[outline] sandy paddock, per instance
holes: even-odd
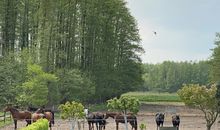
[[[163,105],[153,105],[147,104],[149,105],[142,105],[140,109],[140,111],[137,116],[139,126],[142,122],[143,123],[147,125],[147,130],[156,130],[156,125],[154,116],[156,112],[164,112],[165,114],[165,119],[164,126],[172,126],[171,118],[172,114],[176,113],[180,115],[181,121],[180,126],[180,130],[206,130],[206,123],[203,115],[200,111],[190,108],[183,106]],[[52,130],[70,130],[70,122],[67,120],[56,119],[58,120],[55,120],[55,124],[52,128]],[[107,121],[106,130],[116,130],[116,125],[113,119],[109,118]],[[218,123],[219,119],[217,119],[216,123],[212,126],[212,130],[220,130],[220,123]],[[18,130],[26,125],[24,121],[18,121]],[[13,130],[14,126],[15,125],[11,125],[0,129],[1,130]],[[124,130],[125,128],[124,124],[119,124],[119,130]],[[86,121],[85,120],[84,126],[84,130],[88,130],[88,126]],[[81,125],[81,130],[83,130],[83,125]],[[129,130],[132,128],[129,124]],[[78,130],[78,128],[74,129]]]

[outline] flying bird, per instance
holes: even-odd
[[[153,31],[154,35],[157,35],[157,32],[155,31]]]

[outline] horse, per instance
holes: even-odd
[[[52,114],[52,118],[51,123],[54,127],[55,122],[54,119],[54,111],[53,111],[50,109],[46,109],[43,107],[40,108],[43,109],[43,112],[51,112]],[[32,112],[36,112],[39,108],[34,107],[30,106],[28,106],[27,110]]]
[[[45,118],[49,121],[49,127],[51,128],[52,119],[54,118],[52,113],[50,112],[46,112],[41,108],[40,108],[32,114],[32,118],[33,122],[36,122],[38,119]]]
[[[28,123],[27,124],[26,126],[32,123],[31,122],[32,113],[28,111],[19,111],[16,109],[10,106],[7,106],[4,110],[4,112],[10,111],[12,115],[14,121],[15,129],[17,129],[17,120],[24,120]]]
[[[176,127],[177,129],[178,130],[179,128],[180,120],[180,116],[178,115],[173,115],[172,117],[172,121],[173,127]]]
[[[115,119],[116,125],[116,130],[118,130],[118,127],[119,123],[125,123],[125,120],[123,114],[116,112],[106,112],[106,119],[110,117],[114,119]],[[133,130],[137,130],[137,125],[138,127],[137,120],[136,116],[131,113],[129,113],[125,116],[127,117],[127,122],[130,123],[131,127],[132,125],[132,130],[135,129]]]
[[[157,125],[157,129],[162,126],[163,126],[164,121],[164,117],[165,113],[156,113],[155,118],[156,123]]]
[[[105,117],[106,116],[102,113],[98,112],[94,113],[88,113],[87,118],[88,123],[89,127],[89,130],[93,130],[92,129],[94,130],[94,122],[96,125],[97,130],[100,130],[105,129],[106,122]]]

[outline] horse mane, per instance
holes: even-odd
[[[16,109],[17,108],[11,107],[9,108],[13,111],[18,112],[20,111]]]

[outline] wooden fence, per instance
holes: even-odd
[[[2,121],[6,122],[6,119],[9,118],[11,119],[11,115],[7,115],[5,111],[3,115],[0,115],[0,121]]]

